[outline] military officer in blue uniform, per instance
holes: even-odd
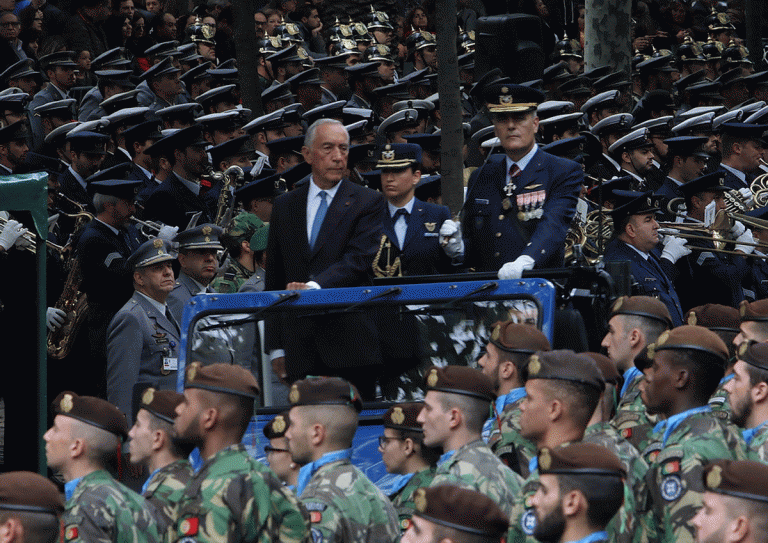
[[[534,139],[538,128],[537,105],[544,101],[544,94],[533,88],[498,81],[486,87],[484,97],[493,120],[495,132],[506,154],[499,160],[491,160],[473,173],[469,180],[462,221],[466,249],[465,266],[480,271],[498,271],[501,279],[521,278],[523,270],[563,266],[564,240],[575,211],[584,176],[581,166],[575,162],[553,156],[539,149]]]
[[[415,187],[421,177],[420,169],[422,150],[418,144],[394,143],[383,146],[380,150],[376,168],[381,170],[382,191],[388,202],[388,212],[386,216],[380,247],[380,258],[374,264],[381,272],[388,267],[392,269],[399,263],[399,275],[427,275],[452,272],[456,261],[463,253],[463,243],[458,228],[451,218],[447,207],[423,202],[414,197]],[[440,240],[440,233],[444,224],[449,233]]]
[[[180,342],[180,332],[178,324],[172,316],[166,301],[175,284],[171,263],[174,259],[169,253],[170,243],[159,238],[155,238],[142,244],[128,259],[128,265],[132,267],[134,292],[130,300],[119,310],[110,323],[107,332],[107,399],[125,414],[130,425],[140,405],[140,399],[145,389],[175,390]]]
[[[663,268],[662,259],[668,261],[665,265],[670,266],[685,253],[691,251],[685,247],[685,240],[678,238],[668,241],[663,253],[659,255],[656,248],[659,242],[658,223],[655,219],[655,213],[659,210],[650,192],[642,193],[630,191],[616,191],[623,202],[611,212],[615,229],[615,237],[606,247],[604,257],[606,261],[629,261],[631,274],[635,282],[638,295],[656,297],[667,306],[674,326],[683,325],[683,312],[673,283]]]
[[[722,161],[719,168],[721,172],[725,173],[724,184],[727,188],[736,190],[747,189],[754,178],[754,173],[759,167],[764,143],[763,136],[768,129],[768,125],[762,124],[732,123],[723,123],[720,127],[722,134]]]
[[[682,185],[701,176],[704,172],[709,155],[704,151],[703,146],[707,141],[706,137],[678,136],[665,139],[664,143],[668,146],[667,159],[669,170],[660,187],[654,192],[654,196],[658,197],[660,206],[666,211],[665,220],[674,221],[676,216],[668,212],[668,205],[671,200],[678,198],[680,202],[685,197],[680,189]]]

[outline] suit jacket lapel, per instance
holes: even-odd
[[[341,219],[350,207],[355,198],[355,188],[351,186],[351,183],[345,179],[343,179],[335,196],[329,207],[317,237],[311,256],[314,257],[330,235],[334,232]],[[306,230],[304,236],[306,240]],[[306,217],[304,222],[306,223]]]
[[[420,201],[415,199],[411,214],[408,217],[408,221],[405,239],[403,245],[404,249],[413,239],[419,230],[419,224],[423,224],[424,207]]]
[[[538,179],[544,178],[538,174],[543,168],[544,162],[542,149],[538,149],[521,175],[518,185],[517,193],[531,185]],[[541,187],[536,187],[529,190],[539,190]]]
[[[178,327],[172,322],[142,295],[135,293],[134,298],[145,310],[150,320],[154,322],[157,327],[161,328],[175,338],[178,338],[180,332]]]

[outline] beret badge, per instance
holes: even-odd
[[[722,481],[722,467],[716,464],[710,471],[707,475],[706,480],[708,488],[714,489],[719,487]]]
[[[292,385],[291,390],[289,394],[289,401],[294,404],[298,403],[298,402],[300,398],[300,394],[297,385],[293,384],[295,385]]]
[[[418,488],[414,496],[414,504],[417,510],[421,512],[425,512],[427,507],[427,503],[426,492],[424,488]]]
[[[431,387],[434,387],[437,383],[438,381],[437,370],[433,368],[430,372],[428,377],[427,380],[427,385]]]
[[[541,363],[538,355],[535,354],[530,357],[528,367],[528,371],[529,375],[534,376],[538,374],[541,370]]]
[[[539,465],[542,469],[547,470],[551,467],[552,463],[552,458],[549,449],[544,448],[539,455]]]
[[[403,423],[405,419],[404,413],[401,407],[395,407],[391,416],[392,422],[399,425]]]
[[[286,425],[284,417],[282,415],[278,415],[274,420],[272,425],[273,429],[277,433],[281,433],[286,430]]]
[[[73,407],[73,396],[70,394],[65,394],[60,403],[60,407],[63,412],[67,413],[71,411]]]
[[[151,404],[154,398],[154,394],[155,390],[154,388],[149,388],[143,393],[142,398],[142,403],[143,405],[147,405]]]

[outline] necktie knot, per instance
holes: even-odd
[[[401,216],[407,219],[407,218],[409,214],[407,210],[403,208],[401,208],[396,211],[394,216],[395,220],[399,219],[400,215]]]
[[[521,175],[521,171],[518,165],[515,163],[510,167],[509,171],[509,175],[511,178],[515,178]]]

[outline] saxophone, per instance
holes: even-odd
[[[236,165],[228,167],[223,173],[223,184],[221,188],[217,205],[217,211],[214,223],[219,226],[226,226],[232,216],[234,196],[233,191],[244,178],[244,172],[242,168]]]
[[[48,331],[47,346],[48,355],[54,359],[63,359],[68,355],[74,342],[75,337],[87,314],[87,295],[80,290],[82,279],[82,273],[78,257],[73,257],[70,261],[70,269],[65,284],[64,289],[55,306],[67,313],[67,319],[64,325],[54,331]]]

